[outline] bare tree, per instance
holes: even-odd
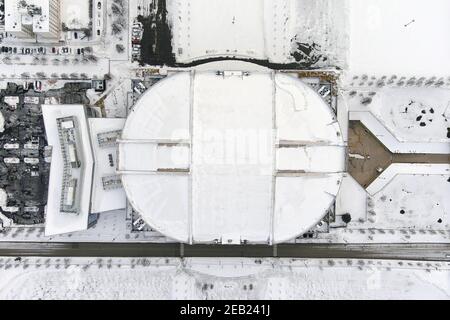
[[[119,53],[123,53],[125,51],[125,47],[121,44],[117,44],[116,47],[116,51]]]
[[[90,59],[88,60],[92,62],[97,62],[98,60],[98,58],[97,57],[93,55],[90,55],[86,58]]]
[[[111,10],[114,15],[119,16],[123,14],[123,7],[121,7],[118,5],[114,3],[111,6]]]
[[[115,23],[113,23],[112,28],[112,35],[117,35],[121,33],[123,29],[124,28],[120,25]]]

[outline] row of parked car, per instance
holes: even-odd
[[[24,55],[35,54],[47,54],[47,47],[27,47],[29,48],[24,47],[18,48],[20,47],[14,47],[2,46],[0,52],[6,54],[20,54]],[[51,54],[77,54],[81,55],[84,54],[85,50],[84,48],[59,47],[58,47],[51,47]]]
[[[143,35],[144,30],[143,25],[141,22],[136,21],[133,25],[132,28],[132,59],[135,61],[140,59],[141,51],[141,42]]]

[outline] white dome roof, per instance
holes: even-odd
[[[276,243],[287,241],[308,231],[321,221],[335,199],[345,168],[345,148],[336,118],[329,106],[307,85],[298,79],[281,73],[255,72],[248,74],[240,72],[180,72],[161,81],[145,93],[135,106],[127,120],[119,147],[119,170],[129,201],[149,225],[167,236],[182,242],[195,243],[218,241],[225,243],[251,242]]]

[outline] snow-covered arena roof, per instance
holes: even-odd
[[[128,199],[134,208],[151,227],[176,240],[188,243],[218,242],[223,243],[277,243],[287,241],[308,231],[319,223],[335,200],[345,168],[345,148],[338,123],[332,110],[310,87],[300,80],[282,73],[266,72],[206,72],[180,72],[161,81],[144,94],[135,106],[126,122],[119,145],[119,170]]]

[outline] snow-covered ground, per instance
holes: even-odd
[[[267,60],[273,63],[288,63],[299,62],[293,53],[298,51],[297,43],[305,44],[314,48],[312,54],[321,57],[319,61],[309,62],[309,54],[298,56],[301,61],[309,65],[320,66],[328,66],[337,65],[341,67],[346,67],[346,50],[348,46],[347,27],[347,1],[305,0],[300,1],[292,0],[281,0],[277,1],[265,0],[228,1],[212,0],[180,1],[176,0],[168,0],[168,15],[173,36],[172,45],[177,62],[186,63],[198,60],[219,57],[235,57],[251,59]],[[209,27],[205,33],[205,25]]]
[[[432,175],[428,176],[416,175],[399,175],[380,192],[369,198],[369,207],[374,216],[376,227],[384,229],[409,228],[419,230],[446,230],[450,229],[450,190],[449,175]]]
[[[355,90],[349,89],[344,95],[350,111],[369,111],[401,142],[413,142],[450,143],[450,138],[447,136],[448,132],[450,116],[450,90],[445,88],[405,87],[400,88],[388,87],[380,89],[373,89],[368,88]]]
[[[354,184],[352,179],[345,179],[337,203],[337,214],[351,213],[353,219],[345,228],[331,229],[329,234],[320,235],[321,239],[340,242],[386,243],[391,242],[425,242],[448,243],[450,236],[450,200],[448,196],[450,192],[450,165],[400,164],[393,164],[376,180],[368,187],[368,194],[358,185]]]
[[[129,106],[133,104],[132,94],[131,90],[132,88],[131,79],[127,79],[119,84],[105,97],[104,104],[106,116],[110,118],[126,118]]]
[[[70,29],[75,29],[88,28],[90,20],[89,14],[90,10],[89,6],[91,1],[89,0],[61,0],[61,21]]]
[[[129,12],[129,1],[120,1],[124,6],[119,7],[116,1],[107,1],[103,5],[106,9],[106,13],[104,21],[106,24],[104,42],[104,47],[97,51],[100,54],[104,55],[110,59],[124,61],[128,60],[129,56],[128,54],[130,45],[129,36],[130,31]],[[120,9],[116,11],[112,9],[113,6]]]
[[[450,30],[450,20],[448,16],[450,9],[450,2],[446,0],[431,0],[427,1],[419,0],[349,0],[350,14],[350,43],[349,72],[353,75],[369,74],[379,77],[385,75],[389,76],[393,74],[399,76],[450,77],[450,41],[448,41],[448,30]]]
[[[0,241],[38,242],[46,241],[51,242],[141,242],[163,243],[173,241],[155,232],[133,232],[131,226],[131,221],[127,216],[125,210],[119,210],[100,214],[97,223],[87,230],[80,232],[76,232],[48,237],[44,236],[44,229],[42,225],[29,227],[17,226],[10,227],[0,233]]]
[[[273,23],[272,28],[266,28],[266,12],[268,17],[273,18],[270,11],[265,9],[273,6],[270,1],[252,0],[243,1],[235,0],[228,1],[212,0],[182,1],[168,0],[168,6],[169,20],[172,26],[173,48],[178,62],[189,62],[195,60],[224,56],[235,56],[265,60],[270,57],[270,61],[285,62],[287,58],[286,51],[277,56],[274,50],[270,50],[266,42],[272,43],[273,38],[266,35],[267,31],[272,32],[277,29],[277,24]],[[290,23],[284,26],[280,23],[285,19],[282,15],[277,22],[281,24],[281,30],[278,30],[282,42],[288,36],[284,35],[291,30],[288,29]],[[288,6],[289,0],[276,1],[283,7]],[[205,32],[205,24],[209,30]],[[272,45],[276,47],[277,41]]]
[[[317,53],[323,55],[327,60],[321,61],[315,66],[323,67],[336,66],[344,69],[348,66],[349,28],[349,5],[348,0],[333,1],[325,0],[305,0],[295,1],[295,13],[293,17],[295,18],[295,41],[303,43],[313,43],[318,45]]]
[[[450,3],[446,0],[432,0],[425,2],[421,0],[370,0],[366,1],[352,0],[335,1],[319,0],[293,0],[271,1],[267,0],[231,1],[224,2],[215,0],[190,1],[168,0],[169,19],[173,35],[173,50],[178,62],[189,62],[201,59],[223,56],[234,56],[266,60],[276,63],[286,63],[295,62],[295,51],[303,59],[321,57],[311,65],[322,67],[339,67],[354,75],[367,74],[378,77],[386,75],[429,77],[449,77],[450,63],[447,58],[450,54],[450,41],[445,41],[450,24],[447,14],[450,10]],[[303,48],[297,47],[297,43],[306,44]],[[204,32],[204,25],[208,25],[208,32]]]
[[[197,299],[233,299],[237,300],[256,299],[426,299],[450,299],[450,264],[437,262],[350,260],[236,259],[135,259],[123,258],[119,259],[71,258],[23,258],[20,262],[10,258],[0,258],[0,299]]]

